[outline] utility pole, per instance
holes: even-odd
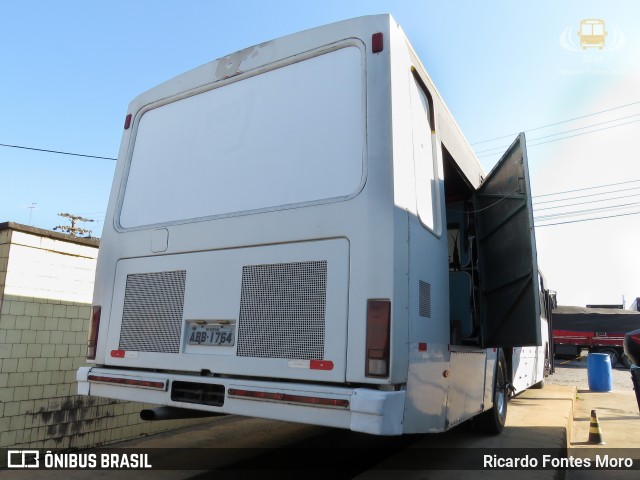
[[[33,209],[36,208],[37,202],[31,202],[31,205],[26,208],[28,208],[30,209],[29,222],[29,226],[33,225],[32,224],[31,222],[32,218]]]
[[[58,215],[69,219],[71,223],[71,226],[57,226],[52,229],[55,230],[60,230],[64,233],[70,234],[71,236],[76,237],[84,234],[90,236],[93,231],[75,226],[77,222],[93,222],[94,220],[82,217],[77,215],[73,215],[68,213],[59,213]]]

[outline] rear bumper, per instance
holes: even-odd
[[[280,383],[265,381],[186,375],[172,373],[137,371],[96,367],[82,367],[77,372],[78,394],[177,407],[223,414],[233,414],[342,428],[377,435],[399,435],[403,433],[403,419],[405,399],[405,391],[383,391],[370,389],[295,383]]]

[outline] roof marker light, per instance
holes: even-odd
[[[383,39],[383,35],[382,31],[377,33],[372,34],[372,52],[374,53],[378,53],[383,51],[384,44]]]

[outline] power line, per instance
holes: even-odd
[[[630,203],[628,204],[616,205],[569,212],[559,213],[537,217],[534,221],[536,227],[542,227],[578,223],[640,214],[640,212],[632,212],[615,214],[589,218],[581,218],[551,223],[546,223],[560,217],[575,216],[582,216],[610,209],[621,208],[628,208],[632,206],[638,205],[638,203]],[[532,198],[550,197],[558,195],[562,195],[588,191],[608,187],[632,184],[640,182],[640,178],[621,182],[617,182],[551,193],[538,195]],[[611,190],[604,192],[592,192],[586,195],[579,195],[566,198],[560,198],[552,199],[536,202],[536,205],[551,203],[565,202],[582,198],[590,198],[595,196],[608,195],[615,193],[629,191],[637,191],[639,187],[635,186],[634,187]],[[558,205],[533,209],[536,211],[570,207],[585,204],[610,201],[623,198],[638,197],[640,193],[632,194],[568,204]],[[536,222],[544,222],[540,225]]]
[[[584,195],[579,195],[565,198],[561,198],[541,201],[536,201],[535,204],[536,206],[544,204],[562,202],[575,200],[583,198],[589,198],[597,196],[607,195],[615,193],[630,191],[637,191],[638,187],[629,188],[612,190],[603,192],[599,192],[591,193]],[[605,201],[608,199],[602,199],[599,201]]]
[[[545,136],[539,137],[531,141],[535,141],[556,136],[575,131],[581,130],[611,123],[639,116],[640,113],[630,115],[626,116],[589,125],[572,129],[567,131],[551,134]]]
[[[571,220],[567,221],[541,225],[535,225],[536,228],[538,228],[550,226],[567,224],[584,222],[612,218],[627,216],[640,214],[640,212],[632,212],[620,214],[601,217],[592,218],[575,220]]]
[[[97,159],[110,160],[115,161],[118,159],[111,157],[107,157],[76,153],[61,151],[45,149],[39,148],[29,147],[18,145],[4,144],[0,143],[0,147],[14,148],[47,153],[51,153],[55,154],[73,156],[89,158]]]
[[[630,118],[639,116],[640,113],[636,113],[631,115],[601,122],[560,132],[539,137],[529,140],[529,142],[533,142],[544,139],[577,131],[595,127],[606,124],[623,120]],[[503,149],[506,147],[494,147],[489,149],[476,152],[476,154],[484,153],[499,149]],[[619,125],[625,125],[625,123]],[[592,131],[598,131],[597,129]],[[629,123],[634,123],[632,122],[626,122]]]
[[[614,128],[639,122],[640,120],[632,120],[634,121],[625,122],[620,124],[614,125],[607,127],[600,128],[568,136],[557,139],[536,143],[531,146],[536,146],[553,142],[566,139],[584,135]],[[532,141],[542,139],[539,138]]]
[[[552,214],[539,217],[533,220],[546,220],[560,217],[577,215],[581,215],[593,213],[599,211],[640,205],[640,202],[634,202],[632,203],[622,204],[602,207],[589,209],[585,210],[581,210],[559,213]]]
[[[99,215],[103,215],[107,212],[103,211],[98,211],[100,212],[95,212],[79,213],[79,215],[88,216]]]
[[[630,180],[622,182],[619,182],[608,184],[599,185],[590,187],[583,187],[583,188],[551,193],[538,195],[531,197],[533,198],[537,198],[561,194],[570,193],[589,190],[593,189],[626,184],[640,182],[640,179],[633,179],[635,180]],[[581,198],[579,197],[573,197],[576,198]]]
[[[551,209],[565,208],[567,207],[583,205],[591,203],[595,203],[627,198],[640,196],[640,193],[628,195],[595,200],[588,201],[570,204],[560,205],[548,207],[539,208],[535,208],[534,211],[548,210]],[[556,201],[573,200],[571,199],[564,199],[554,200]],[[578,196],[573,198],[579,198]]]
[[[530,132],[566,123],[580,119],[589,117],[615,110],[628,107],[633,105],[640,104],[640,101],[636,101],[631,103],[615,107],[585,115],[576,117],[558,122],[545,125],[526,130],[525,132]],[[490,139],[472,143],[471,145],[475,145],[513,136],[518,134],[519,132],[510,134]]]
[[[15,148],[57,154],[75,156],[89,158],[109,160],[116,161],[116,158],[68,152],[17,145],[5,144],[0,144],[0,146],[10,148]],[[627,184],[639,182],[640,179],[626,181],[583,188],[538,195],[531,198],[537,198],[584,191],[607,187]],[[536,202],[536,205],[542,204],[567,201],[599,195],[604,195],[623,191],[636,190],[635,186],[634,188],[613,190],[606,192],[601,192],[561,199],[549,200],[540,202]],[[536,211],[575,206],[590,203],[594,203],[598,201],[606,201],[637,196],[639,194],[615,197],[607,199],[590,201],[573,204],[562,205],[536,209]],[[586,213],[591,213],[594,211],[632,205],[636,204],[627,204],[616,206],[604,207],[596,209],[573,212],[569,212],[545,216],[540,219],[554,218],[559,216],[563,216]],[[106,212],[91,212],[97,214],[102,214]],[[626,106],[635,104],[640,102],[635,102]],[[620,125],[616,125],[608,128],[612,128]],[[595,115],[594,113],[586,116]],[[626,122],[630,124],[635,122]],[[624,107],[615,107],[622,108]],[[566,122],[557,122],[564,123]]]
[[[623,123],[615,125],[609,127],[605,127],[581,133],[560,138],[534,144],[527,144],[527,147],[533,147],[566,139],[588,134],[619,127],[633,123],[640,122],[640,120],[634,120],[632,121]],[[496,152],[492,153],[488,153],[485,155],[477,155],[478,158],[482,158],[500,153],[501,152]],[[504,149],[508,148],[508,145],[503,147],[498,147],[490,150],[494,150],[499,148]],[[541,138],[530,140],[535,141]],[[568,133],[567,131],[562,133]]]

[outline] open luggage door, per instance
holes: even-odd
[[[475,194],[475,217],[478,251],[480,340],[482,347],[508,347],[541,345],[540,310],[537,259],[528,166],[524,133],[521,133],[492,170]]]

